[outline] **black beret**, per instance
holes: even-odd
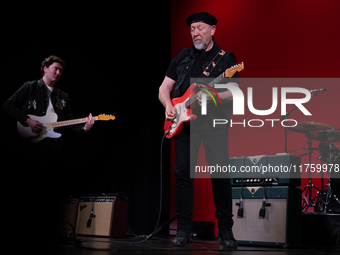
[[[217,23],[217,18],[212,15],[206,12],[199,12],[201,13],[196,13],[189,16],[186,20],[186,24],[189,26],[191,26],[192,23],[197,22],[202,22],[211,25],[216,25]]]

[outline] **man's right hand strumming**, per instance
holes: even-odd
[[[176,115],[176,111],[175,107],[168,105],[166,108],[165,112],[166,120],[171,121],[175,119]]]
[[[34,133],[38,133],[42,131],[43,123],[40,122],[32,119],[30,118],[29,117],[26,121],[26,124],[31,128]]]
[[[167,121],[171,121],[175,119],[176,115],[176,111],[175,107],[172,106],[170,95],[172,90],[176,82],[170,78],[166,76],[163,81],[161,86],[159,88],[159,99],[165,108],[165,116]]]

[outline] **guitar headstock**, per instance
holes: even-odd
[[[244,63],[242,62],[243,63],[239,64],[233,66],[229,68],[225,71],[224,76],[225,77],[231,78],[236,72],[240,72],[244,70]]]
[[[98,116],[98,120],[108,121],[109,120],[114,120],[115,118],[115,116],[113,115],[101,114],[99,115]]]

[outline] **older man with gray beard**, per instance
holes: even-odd
[[[231,109],[232,95],[230,91],[221,89],[216,90],[223,103],[223,107],[209,107],[213,111],[206,116],[198,115],[197,120],[185,126],[175,140],[175,148],[176,158],[174,171],[175,175],[175,197],[176,215],[178,219],[177,235],[172,241],[172,246],[185,246],[191,243],[191,224],[194,196],[193,179],[189,177],[192,164],[197,158],[198,150],[202,140],[206,153],[206,158],[209,165],[228,165],[229,161],[228,150],[228,127],[218,129],[214,129],[210,120],[211,116],[226,119],[231,119]],[[216,31],[217,19],[209,13],[204,12],[190,15],[185,22],[190,28],[193,46],[182,50],[172,61],[167,71],[164,79],[159,89],[159,99],[165,108],[165,116],[167,121],[173,121],[176,117],[176,111],[171,101],[171,91],[174,98],[181,97],[188,89],[193,80],[202,79],[204,70],[209,66],[213,66],[209,77],[216,77],[230,67],[236,64],[236,58],[234,54],[223,50],[218,46],[213,37]],[[234,249],[238,247],[232,231],[233,222],[232,217],[232,203],[230,178],[212,178],[213,195],[216,208],[216,216],[218,220],[219,234],[219,241],[225,248]],[[233,81],[227,79],[221,82],[239,86],[237,77]],[[202,105],[202,92],[198,93],[198,104]],[[212,102],[212,98],[206,94],[207,105]],[[213,61],[221,54],[218,63]]]

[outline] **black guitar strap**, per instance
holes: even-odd
[[[226,53],[222,48],[215,56],[213,59],[205,69],[203,72],[204,78],[204,76],[208,77],[218,63],[225,54]]]

